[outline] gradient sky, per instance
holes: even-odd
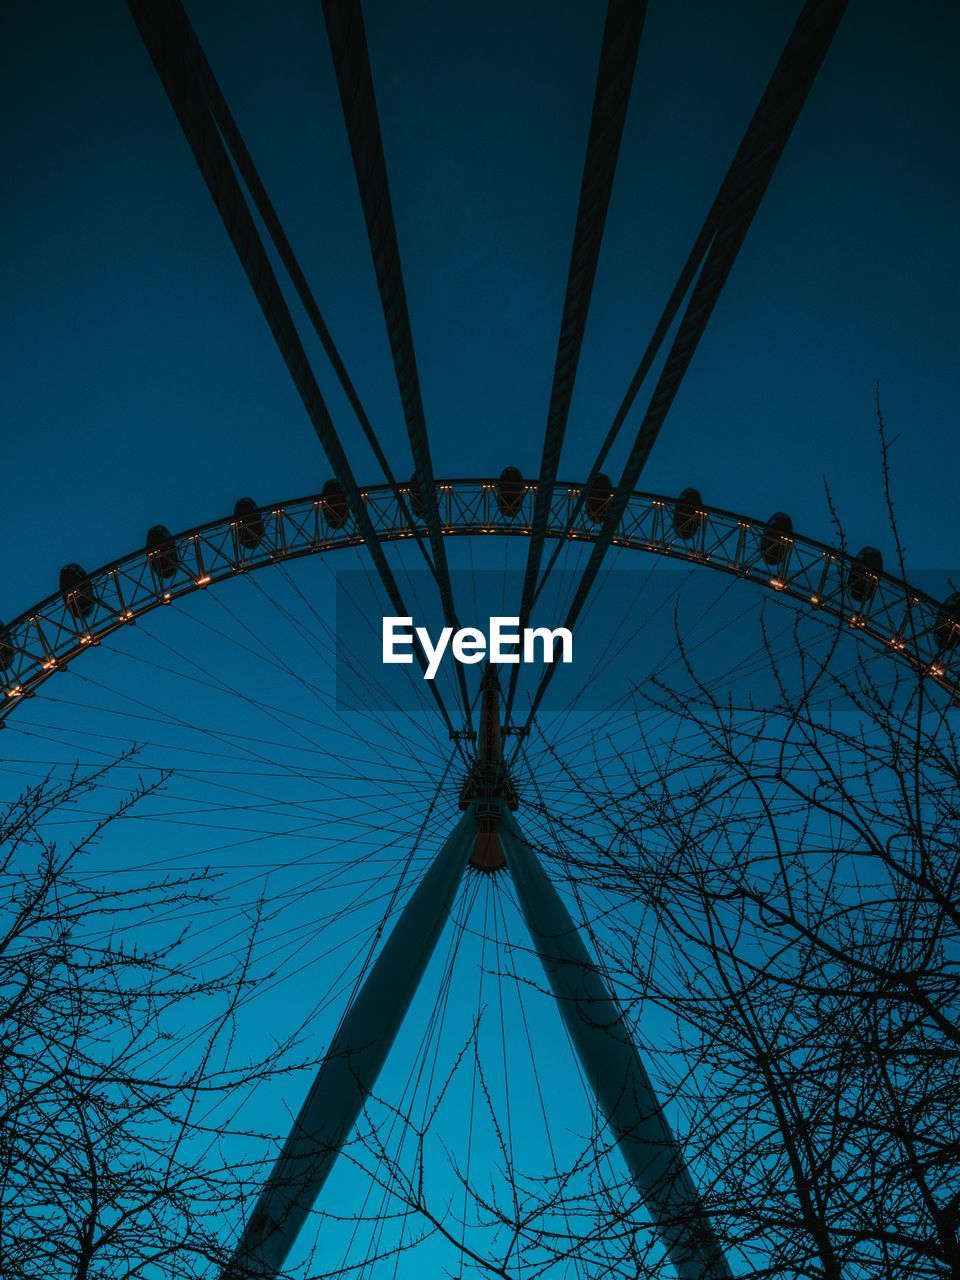
[[[123,2],[49,2],[6,13],[0,82],[3,276],[1,411],[4,431],[5,516],[13,536],[0,597],[0,617],[8,620],[54,590],[60,565],[76,560],[91,569],[142,546],[147,528],[160,521],[176,531],[228,513],[241,493],[267,504],[320,490],[330,471]],[[949,570],[955,563],[960,264],[956,66],[960,8],[931,0],[910,5],[853,0],[643,476],[643,487],[672,494],[692,483],[710,504],[759,517],[788,510],[799,532],[831,541],[825,476],[853,547],[874,542],[893,560],[883,501],[874,401],[878,378],[894,449],[894,488],[910,568]],[[537,474],[605,6],[525,0],[451,4],[368,0],[364,9],[436,475],[493,475],[510,463]],[[651,0],[560,476],[576,481],[587,471],[799,9],[799,2]],[[186,6],[398,476],[412,471],[319,3],[192,0]],[[165,609],[116,641],[149,660],[163,654],[149,644],[200,635],[188,615],[214,619],[220,596],[198,592],[179,619]],[[106,645],[78,667],[96,679],[113,672],[162,709],[172,681],[121,663]],[[360,483],[381,478],[322,365],[321,379]],[[195,829],[138,826],[139,856],[195,849]],[[306,1000],[297,969],[269,1012],[278,1025],[294,1027]],[[199,724],[222,713],[214,693],[185,685],[179,695]],[[240,866],[266,847],[216,830],[202,832],[208,844],[237,839]],[[283,1127],[292,1089],[273,1092],[264,1126]],[[312,562],[302,578],[332,610],[332,584]],[[87,733],[87,711],[54,703],[45,711]],[[292,916],[314,956],[310,903]],[[476,568],[500,567],[503,551],[480,547]],[[224,603],[251,601],[250,581],[223,593]],[[256,679],[238,658],[229,677],[249,689]],[[246,733],[253,720],[230,708],[222,722]],[[560,1107],[573,1067],[550,1083]],[[558,1035],[556,1021],[536,1014],[538,1035]],[[432,1012],[429,981],[420,995],[420,1023]],[[729,635],[725,657],[741,657],[745,642]],[[71,669],[65,694],[90,693]],[[418,1045],[416,1016],[398,1056]],[[478,974],[476,938],[468,941],[467,968]],[[215,664],[215,644],[194,656]],[[290,840],[271,857],[304,849]]]
[[[176,530],[227,512],[241,492],[267,503],[321,487],[329,470],[124,5],[96,0],[81,7],[43,2],[7,15],[0,86],[4,130],[2,412],[6,450],[5,508],[17,554],[8,557],[0,616],[10,618],[53,589],[60,564],[77,559],[90,568],[142,544],[147,526],[159,520]],[[851,543],[890,546],[882,506],[872,397],[878,377],[895,449],[895,486],[911,565],[948,568],[954,561],[958,317],[956,7],[931,1],[910,6],[853,1],[647,468],[644,487],[673,493],[691,482],[714,504],[762,517],[785,508],[804,533],[830,538],[822,478],[828,476]],[[509,462],[536,473],[604,12],[602,3],[372,3],[364,6],[436,473],[495,473]],[[561,474],[574,478],[585,472],[799,7],[793,3],[654,3],[650,6]],[[194,1],[188,8],[398,474],[410,467],[319,5]],[[336,396],[330,398],[361,482],[376,472]]]

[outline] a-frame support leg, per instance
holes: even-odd
[[[466,812],[407,903],[345,1017],[250,1216],[233,1259],[223,1273],[223,1280],[270,1280],[277,1274],[373,1087],[448,918],[456,892],[477,835],[473,811]]]
[[[727,1280],[732,1275],[620,1011],[591,958],[562,899],[504,805],[500,822],[500,835],[508,868],[513,878],[523,915],[582,1067],[681,1280]]]

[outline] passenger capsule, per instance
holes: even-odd
[[[165,525],[159,524],[149,528],[146,538],[146,546],[149,562],[152,569],[158,578],[165,581],[175,575],[180,565],[179,550],[173,536]]]
[[[586,510],[589,517],[595,524],[602,524],[606,517],[607,510],[614,496],[614,490],[609,476],[601,473],[596,478],[586,494]]]
[[[0,623],[0,670],[5,671],[12,665],[14,653],[13,647],[11,643],[8,628],[2,623]]]
[[[883,560],[881,551],[874,547],[867,546],[861,549],[850,567],[847,579],[847,586],[851,596],[862,605],[871,599],[877,589],[877,579],[883,569]]]
[[[262,515],[253,499],[249,497],[242,497],[236,501],[234,509],[234,519],[236,523],[237,536],[241,546],[249,550],[253,550],[262,542],[265,532],[264,521]]]
[[[328,526],[335,529],[343,528],[347,521],[349,514],[349,509],[346,497],[342,489],[336,480],[330,479],[324,486],[322,493],[324,504],[324,516]]]
[[[691,540],[697,535],[705,519],[705,514],[702,510],[702,498],[700,493],[696,488],[688,487],[682,491],[676,501],[673,516],[673,526],[677,535],[684,540]]]
[[[406,489],[406,497],[410,508],[413,514],[417,519],[422,520],[425,518],[425,507],[419,483],[415,475],[409,482]]]
[[[954,593],[944,601],[933,628],[940,652],[953,651],[960,643],[960,593]]]
[[[791,516],[782,512],[776,512],[767,521],[762,531],[760,539],[760,555],[764,562],[773,569],[780,566],[786,558],[792,541],[793,527]]]
[[[59,577],[59,588],[71,613],[79,620],[87,617],[95,608],[97,601],[85,570],[79,564],[71,563],[61,569]]]
[[[501,473],[496,486],[496,501],[501,514],[505,517],[512,518],[516,516],[521,508],[525,493],[525,486],[522,474],[518,468],[509,465]]]

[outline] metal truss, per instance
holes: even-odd
[[[248,571],[318,553],[365,544],[355,515],[344,509],[343,500],[314,495],[209,522],[108,564],[37,604],[0,631],[0,719],[59,670],[113,632],[155,608]],[[960,679],[960,621],[946,605],[889,574],[875,573],[848,553],[797,535],[781,536],[761,521],[704,506],[691,511],[678,499],[638,492],[630,497],[611,543],[615,546],[698,564],[743,578],[839,620],[859,637],[911,665],[956,698]],[[443,536],[531,536],[537,485],[528,483],[519,502],[501,503],[496,479],[457,479],[435,484]],[[604,513],[580,501],[582,485],[559,484],[552,495],[546,537],[594,543],[603,529]],[[360,490],[365,514],[380,543],[422,536],[423,522],[389,484]]]

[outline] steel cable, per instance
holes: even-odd
[[[808,0],[793,30],[721,189],[667,307],[677,309],[685,291],[681,292],[684,281],[696,274],[695,255],[701,253],[703,264],[616,489],[608,505],[603,524],[564,622],[571,629],[581,612],[631,496],[737,256],[846,8],[846,0]],[[648,348],[604,446],[608,448],[627,414],[670,322],[666,311],[655,334],[656,345]],[[547,666],[531,704],[527,725],[531,724],[554,672]]]
[[[407,617],[406,608],[369,516],[352,471],[262,241],[219,132],[204,99],[195,57],[191,56],[192,30],[180,0],[166,0],[161,4],[138,0],[128,0],[128,5],[226,229],[371,556],[396,614]],[[451,736],[455,728],[434,681],[429,687]],[[418,659],[425,670],[425,656],[415,645]]]
[[[604,30],[561,322],[542,453],[520,609],[521,628],[526,625],[533,604],[547,525],[577,372],[625,122],[646,9],[645,0],[609,0]],[[519,668],[513,668],[507,698],[507,719],[515,696]]]
[[[446,622],[456,630],[458,626],[443,537],[422,397],[371,70],[361,8],[357,0],[323,0],[324,15],[378,288],[414,465],[418,497],[429,538],[440,598]],[[470,729],[470,704],[464,671],[458,664],[457,673],[467,724]]]

